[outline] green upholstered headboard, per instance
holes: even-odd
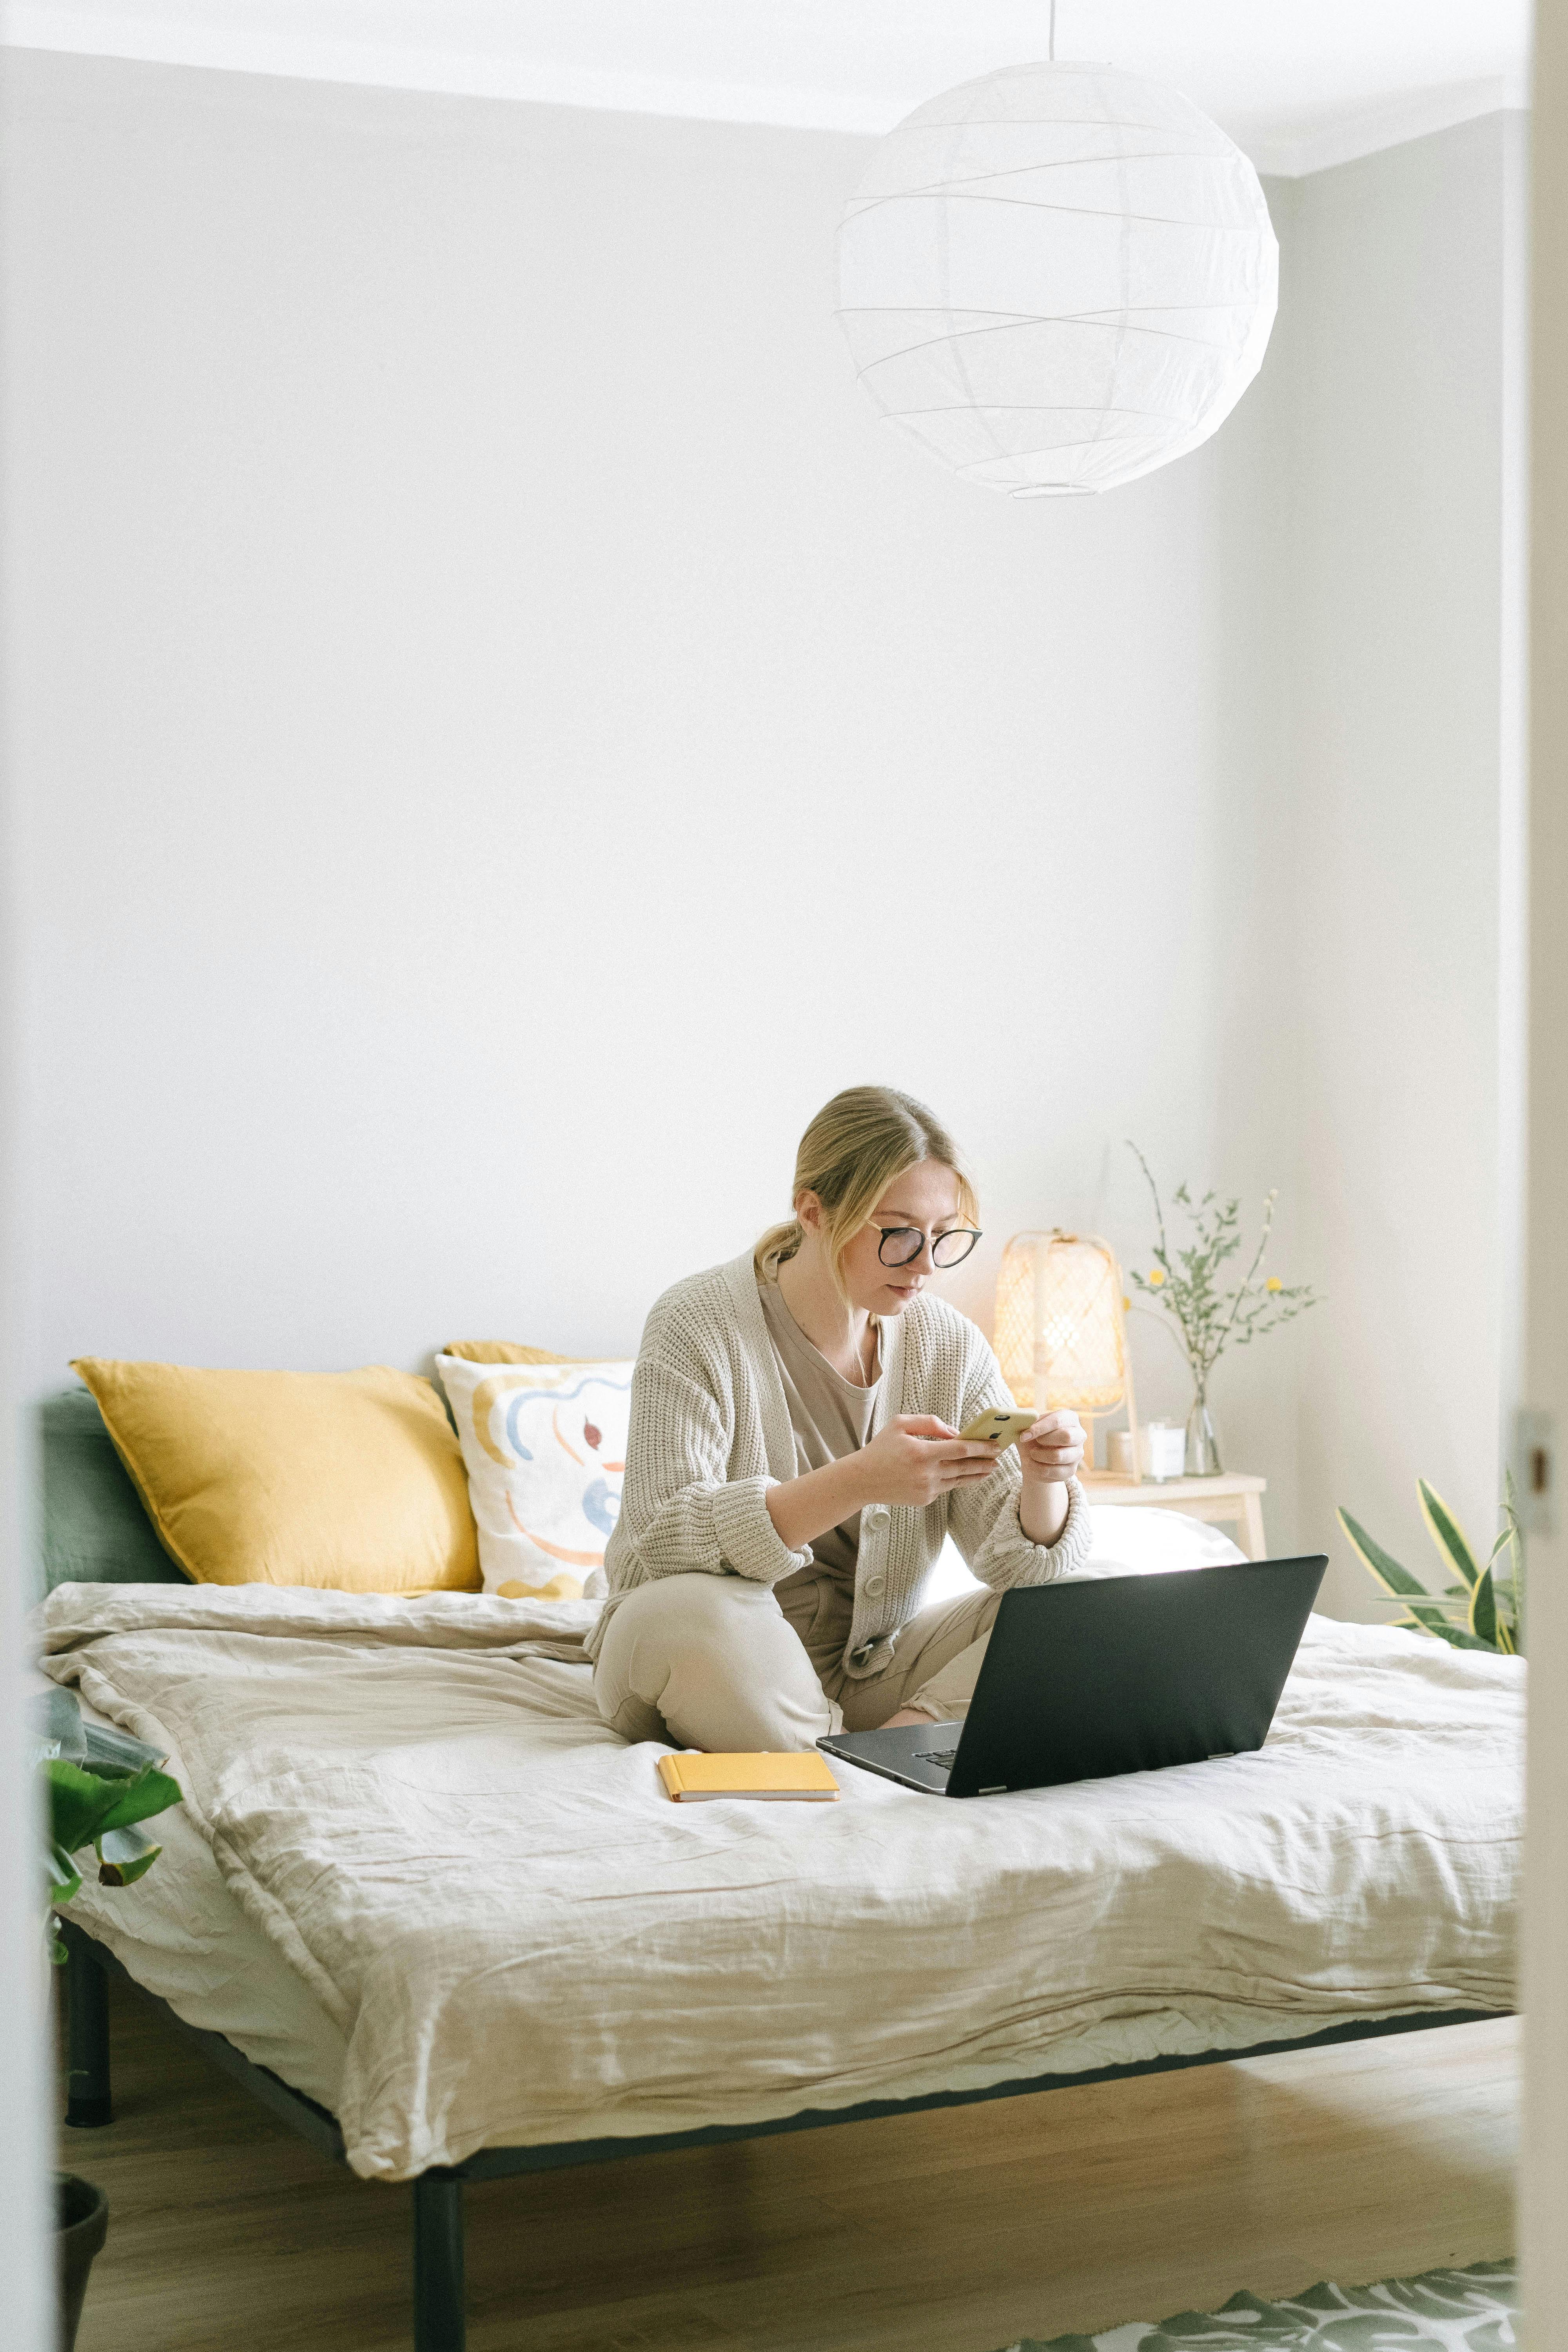
[[[37,1408],[39,1452],[39,1585],[43,1592],[64,1581],[188,1582],[163,1549],[110,1440],[95,1399],[80,1386],[46,1398]]]

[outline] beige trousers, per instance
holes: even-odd
[[[918,1706],[936,1722],[958,1718],[967,1711],[1001,1595],[986,1590],[925,1610],[901,1631],[891,1663],[861,1680],[846,1675],[842,1662],[852,1604],[829,1576],[807,1570],[775,1591],[738,1575],[695,1573],[659,1578],[632,1590],[612,1612],[595,1668],[594,1693],[603,1720],[629,1740],[666,1739],[678,1746],[721,1752],[794,1751],[809,1748],[829,1731],[873,1729],[904,1706]]]

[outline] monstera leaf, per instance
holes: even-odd
[[[103,1734],[83,1726],[69,1693],[54,1692],[43,1727],[39,1760],[50,1808],[45,1868],[50,1913],[72,1901],[83,1883],[77,1857],[90,1844],[94,1849],[99,1884],[118,1888],[133,1884],[153,1864],[162,1849],[135,1825],[183,1801],[179,1784],[154,1763],[120,1760],[127,1749],[155,1757],[157,1753],[119,1734]],[[52,1957],[64,1959],[64,1948],[51,1936]]]
[[[43,1769],[49,1792],[52,1843],[69,1856],[91,1842],[97,1846],[112,1832],[123,1831],[182,1801],[181,1788],[171,1777],[152,1766],[129,1773],[79,1767],[59,1758],[47,1761]]]
[[[99,1884],[121,1888],[139,1880],[158,1858],[163,1848],[133,1826],[106,1831],[96,1843]]]

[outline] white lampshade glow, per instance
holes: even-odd
[[[1194,449],[1218,428],[1259,370],[1277,309],[1278,248],[1258,173],[1233,142],[1181,93],[1104,65],[1057,63],[1019,66],[967,83],[919,107],[879,143],[845,214],[839,238],[841,321],[862,384],[884,416],[965,479],[1024,498],[1100,490],[1129,482]]]
[[[1005,1379],[1018,1402],[1042,1411],[1062,1406],[1090,1415],[1107,1413],[1122,1404],[1129,1387],[1122,1303],[1122,1277],[1113,1254],[1103,1241],[1055,1232],[1017,1234],[1007,1245],[998,1278],[994,1347]]]

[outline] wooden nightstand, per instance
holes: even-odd
[[[1268,1485],[1264,1477],[1249,1474],[1224,1474],[1205,1477],[1186,1476],[1157,1482],[1146,1478],[1137,1484],[1104,1473],[1091,1473],[1081,1478],[1090,1503],[1170,1507],[1205,1522],[1232,1526],[1239,1547],[1253,1560],[1265,1557],[1266,1548],[1260,1498]]]

